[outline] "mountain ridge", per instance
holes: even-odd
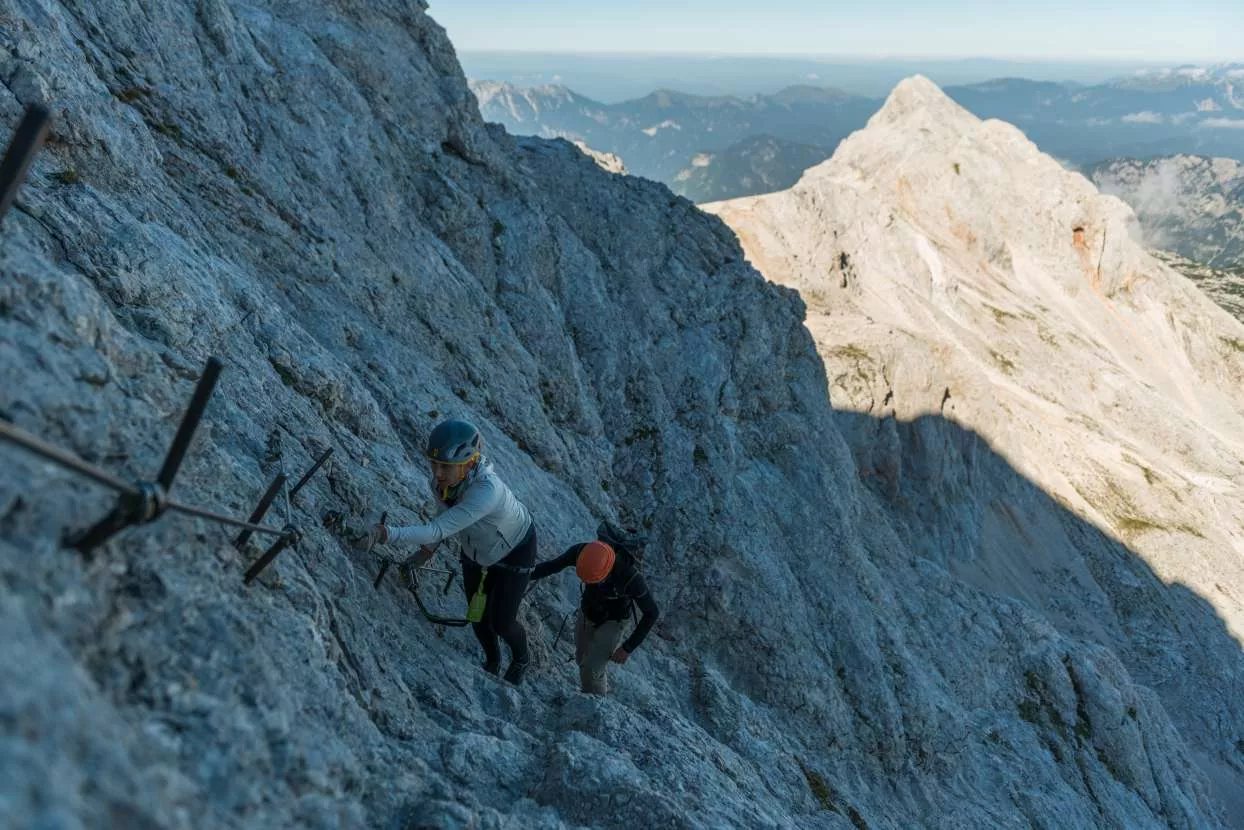
[[[663,181],[678,193],[702,202],[710,194],[741,196],[757,192],[734,175],[707,182],[688,192],[686,172],[698,154],[720,152],[748,138],[765,133],[783,141],[820,147],[828,158],[842,138],[865,125],[882,100],[848,95],[836,89],[803,84],[765,95],[705,97],[668,90],[614,104],[583,103],[581,114],[518,120],[485,96],[482,111],[487,119],[499,121],[515,132],[578,138],[593,146],[619,155],[636,174]],[[1244,95],[1237,95],[1231,65],[1172,85],[1129,79],[1089,86],[1011,78],[946,88],[950,97],[982,118],[995,118],[1019,125],[1042,149],[1072,165],[1090,167],[1111,156],[1153,156],[1179,152],[1231,156],[1244,160],[1244,130],[1230,130],[1244,106]],[[794,181],[807,155],[794,147],[762,163],[771,171],[762,181]],[[677,110],[682,133],[658,135],[671,110]]]
[[[844,141],[830,160],[810,169],[791,190],[701,206],[731,224],[753,264],[772,281],[798,289],[810,306],[808,324],[827,366],[836,409],[867,414],[851,444],[912,539],[933,538],[964,552],[951,570],[973,585],[1039,606],[1052,624],[1118,650],[1129,670],[1144,678],[1159,625],[1139,622],[1170,599],[1138,614],[1128,588],[1088,548],[1067,556],[1053,539],[1037,543],[1049,522],[1034,510],[957,480],[955,492],[913,513],[910,476],[920,476],[919,433],[886,427],[929,412],[953,412],[955,421],[979,434],[1020,471],[1081,517],[1124,538],[1169,581],[1186,585],[1216,607],[1238,639],[1244,631],[1244,608],[1230,585],[1241,577],[1235,520],[1209,528],[1201,517],[1239,514],[1244,455],[1244,404],[1238,391],[1244,378],[1243,325],[1133,241],[1136,219],[1130,208],[1044,154],[1013,125],[974,117],[922,77],[902,83],[864,129]],[[1177,692],[1164,675],[1160,694],[1224,804],[1243,804],[1244,788],[1232,754],[1210,748],[1230,746],[1236,726],[1217,736],[1200,710],[1214,695],[1219,665],[1213,660],[1189,672]],[[1053,596],[1041,583],[1053,560],[1078,599]],[[1106,620],[1120,614],[1147,634],[1135,640]],[[1240,676],[1239,656],[1224,643],[1227,676]],[[1222,716],[1236,723],[1241,711]]]

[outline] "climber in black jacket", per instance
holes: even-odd
[[[586,693],[604,695],[607,691],[607,667],[609,660],[622,665],[643,641],[659,617],[659,610],[647,586],[639,565],[644,537],[622,531],[608,522],[602,522],[597,532],[598,540],[575,545],[557,558],[538,564],[532,573],[531,580],[538,580],[573,566],[584,585],[580,606],[576,618],[576,661],[580,669],[581,690]],[[641,615],[633,632],[623,641],[625,622],[634,605],[638,605]]]

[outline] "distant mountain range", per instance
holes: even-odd
[[[1210,68],[1187,67],[1149,72],[1105,84],[1084,86],[1006,79],[945,90],[954,100],[981,118],[997,118],[1015,124],[1045,152],[1078,166],[1091,165],[1111,157],[1149,158],[1181,152],[1244,159],[1244,65],[1235,64]]]
[[[704,97],[667,90],[615,104],[600,103],[562,86],[521,87],[493,81],[471,82],[485,119],[502,123],[512,133],[579,139],[596,150],[618,154],[632,173],[661,181],[679,194],[700,201],[750,195],[790,186],[808,166],[828,158],[844,137],[863,127],[882,101],[819,86],[792,86],[770,95]],[[979,117],[1001,119],[1019,126],[1041,149],[1073,167],[1085,168],[1114,157],[1148,158],[1179,153],[1244,159],[1244,63],[1205,68],[1190,66],[1147,71],[1103,84],[1052,83],[1014,78],[945,88],[947,95]]]
[[[706,202],[731,198],[739,192],[760,193],[786,189],[794,185],[805,170],[827,159],[831,152],[823,147],[791,141],[767,135],[747,137],[721,151],[699,153],[691,159],[691,164],[676,175],[671,186],[679,193],[697,202]]]
[[[879,102],[832,89],[808,86],[790,87],[772,95],[703,97],[661,89],[642,98],[613,105],[596,102],[559,85],[525,88],[488,81],[471,82],[485,119],[502,123],[511,133],[582,140],[594,149],[619,155],[632,173],[667,183],[676,192],[687,194],[678,177],[688,170],[695,170],[694,158],[731,149],[736,159],[748,150],[735,144],[764,135],[780,143],[765,145],[763,153],[781,147],[776,162],[784,174],[776,177],[785,180],[793,169],[795,179],[808,161],[827,157],[844,137],[865,123]],[[741,184],[724,179],[707,186],[709,191],[723,186],[727,192],[713,196],[736,195]],[[808,146],[822,149],[820,158],[808,154]],[[699,181],[702,177],[684,177],[682,181]]]
[[[526,87],[560,83],[594,100],[612,103],[638,98],[656,89],[671,88],[702,96],[769,94],[797,84],[831,85],[856,95],[883,100],[900,80],[915,74],[924,74],[943,88],[976,83],[996,78],[1027,78],[1032,80],[1098,84],[1146,69],[1160,69],[1170,64],[1138,61],[1050,61],[1028,60],[909,58],[865,59],[756,55],[583,54],[473,50],[457,50],[468,78],[485,78]]]

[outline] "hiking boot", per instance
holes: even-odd
[[[529,665],[529,661],[512,661],[504,675],[504,680],[516,686],[521,685],[522,680]]]
[[[481,667],[489,674],[496,676],[500,674],[500,659],[498,658],[491,660],[487,660]]]

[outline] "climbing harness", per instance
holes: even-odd
[[[492,569],[500,570],[519,575],[529,574],[535,570],[535,565],[519,566],[506,564],[503,562],[496,562],[488,567]]]

